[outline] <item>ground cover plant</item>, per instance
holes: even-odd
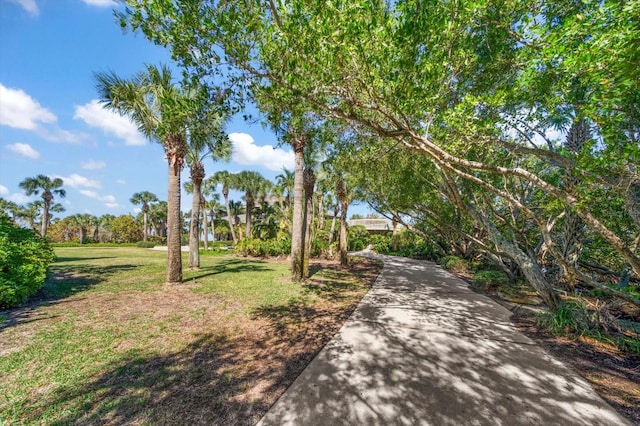
[[[369,260],[355,260],[348,271],[330,262],[312,263],[310,280],[304,284],[291,283],[286,263],[231,256],[204,256],[200,270],[185,272],[184,284],[164,285],[166,253],[136,247],[116,248],[56,247],[57,260],[52,266],[52,275],[39,294],[25,306],[0,313],[0,379],[4,385],[0,397],[0,423],[15,424],[254,424],[341,325],[377,276],[379,265]]]

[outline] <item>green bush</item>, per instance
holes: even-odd
[[[475,273],[473,277],[474,281],[485,286],[490,286],[505,285],[509,283],[509,279],[507,275],[501,271],[489,270],[483,270]]]
[[[264,257],[269,256],[288,256],[291,250],[291,241],[286,238],[281,239],[270,239],[266,240],[254,239],[245,239],[238,242],[234,249],[237,254],[244,256]]]
[[[369,243],[369,233],[364,225],[356,225],[348,228],[348,236],[347,249],[350,251],[359,251],[365,249]]]
[[[155,243],[151,241],[140,241],[136,243],[136,247],[143,248],[151,248],[155,247]]]
[[[21,304],[40,289],[44,283],[47,275],[48,267],[55,257],[53,250],[46,241],[38,235],[35,231],[18,227],[7,217],[0,214],[0,309],[10,308]]]
[[[466,273],[470,270],[470,266],[469,262],[459,257],[455,256],[447,256],[440,259],[440,263],[443,267],[449,271],[456,273]]]
[[[373,249],[376,253],[383,254],[391,254],[392,236],[388,235],[375,234],[371,236],[371,244],[373,245]]]

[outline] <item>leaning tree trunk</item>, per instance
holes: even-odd
[[[48,231],[48,227],[50,219],[49,211],[51,202],[53,198],[52,194],[48,191],[45,191],[42,196],[44,202],[43,203],[42,221],[41,226],[41,236],[46,237]]]
[[[203,165],[199,162],[195,161],[191,166],[191,178],[193,185],[193,193],[191,219],[189,237],[189,260],[188,265],[190,269],[198,269],[200,266],[199,247],[200,227],[200,207],[202,203],[201,200],[201,185],[205,175],[205,171]]]
[[[225,200],[225,204],[227,213],[227,217],[230,231],[234,245],[237,243],[237,238],[234,229],[234,221],[232,220],[230,207],[229,200],[229,191],[228,187],[223,187],[223,196]]]
[[[186,145],[182,135],[169,135],[164,142],[165,151],[168,163],[169,179],[168,185],[167,238],[167,267],[166,282],[169,284],[176,284],[182,282],[181,232],[182,233],[180,204],[181,190],[181,183],[180,174],[183,167],[186,150]]]
[[[292,238],[291,247],[291,260],[292,280],[298,282],[303,280],[304,241],[303,214],[303,203],[304,199],[303,192],[303,168],[304,160],[303,156],[304,140],[300,138],[294,138],[293,145],[295,160],[293,198]]]
[[[505,253],[516,263],[523,274],[526,280],[536,291],[543,301],[551,310],[555,310],[559,305],[559,299],[552,286],[545,277],[536,260],[527,255],[523,250],[504,236],[489,218],[469,207],[470,210],[479,224],[487,231],[489,239],[493,242],[498,250]]]
[[[303,233],[302,237],[303,243],[303,256],[302,275],[303,279],[308,279],[310,274],[309,270],[311,247],[311,226],[313,219],[313,195],[315,183],[315,175],[311,167],[305,167],[303,174],[304,204],[303,223]]]
[[[340,264],[343,266],[347,266],[348,262],[347,249],[347,237],[348,227],[347,218],[348,202],[345,184],[343,180],[339,178],[336,187],[336,192],[341,205],[340,224],[339,246]]]

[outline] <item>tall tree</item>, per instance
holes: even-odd
[[[186,159],[190,169],[191,181],[193,185],[193,191],[192,212],[189,235],[189,268],[199,268],[200,264],[199,251],[200,219],[200,208],[203,203],[201,186],[205,176],[205,171],[203,160],[209,157],[215,161],[227,161],[231,154],[231,143],[224,131],[224,125],[228,118],[226,114],[207,101],[204,101],[200,104],[203,108],[195,114],[188,126],[187,154]],[[205,93],[205,100],[209,97]],[[205,90],[201,86],[200,90]]]
[[[60,178],[51,178],[45,175],[40,174],[32,178],[27,178],[20,182],[19,186],[25,191],[26,195],[39,195],[40,193],[43,201],[41,221],[41,236],[46,236],[47,231],[50,221],[50,211],[52,200],[54,199],[54,195],[64,198],[67,192],[62,188],[64,181]]]
[[[182,224],[180,206],[181,189],[180,176],[188,149],[187,138],[187,128],[203,109],[202,103],[206,100],[188,87],[179,87],[173,83],[170,69],[165,66],[159,68],[148,64],[145,70],[126,80],[112,72],[96,74],[97,87],[101,101],[106,109],[115,111],[133,121],[148,139],[160,141],[166,154],[169,175],[168,190],[167,244],[168,248],[166,282],[173,284],[182,282],[182,268],[181,245]]]
[[[141,205],[141,209],[143,214],[143,241],[147,241],[149,229],[148,221],[148,217],[150,209],[150,204],[154,203],[159,201],[158,197],[154,194],[147,191],[144,191],[133,194],[129,201],[135,205]]]

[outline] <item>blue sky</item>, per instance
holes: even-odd
[[[141,191],[149,191],[166,201],[167,165],[161,145],[145,140],[128,120],[102,109],[97,100],[93,72],[112,70],[122,77],[129,77],[141,70],[144,64],[170,64],[169,52],[152,44],[139,34],[123,33],[114,20],[112,10],[121,6],[110,0],[0,0],[0,197],[25,205],[37,197],[26,197],[17,184],[25,178],[43,174],[64,179],[65,199],[57,199],[67,209],[60,217],[84,212],[96,215],[137,213],[138,209],[129,202],[131,195]],[[208,175],[218,170],[238,171],[253,170],[272,180],[286,167],[293,170],[293,154],[288,146],[279,147],[276,137],[258,124],[246,124],[239,115],[226,127],[234,146],[232,162],[215,164],[209,159],[205,164]],[[182,205],[184,211],[190,210],[190,197],[183,192]],[[232,198],[239,200],[241,196],[232,193]],[[183,182],[189,178],[185,170]]]

